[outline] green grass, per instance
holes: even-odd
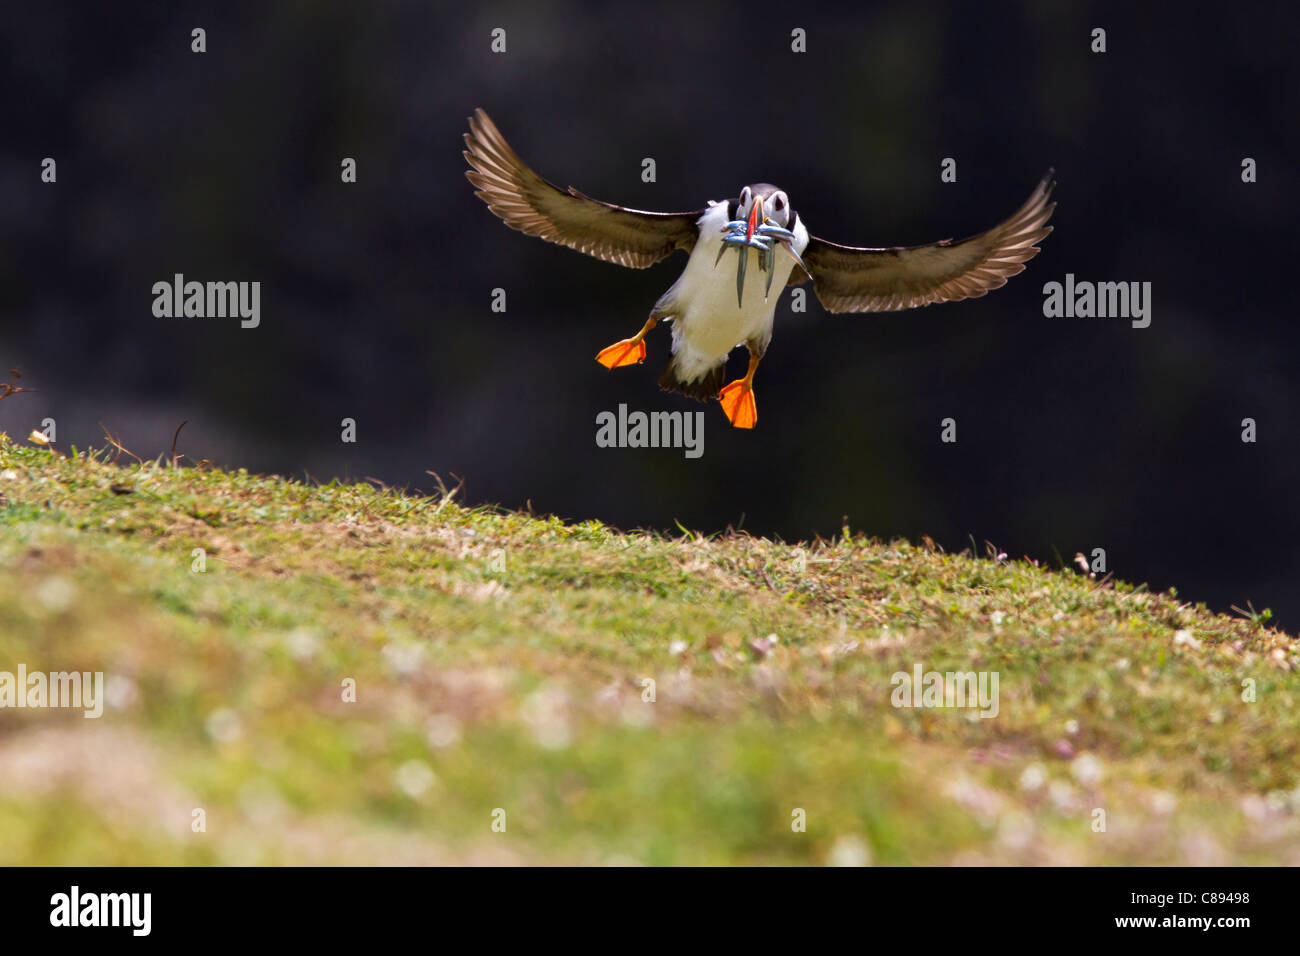
[[[459,506],[452,497],[413,497],[367,485],[320,485],[152,462],[125,467],[0,440],[0,669],[105,671],[111,701],[98,721],[69,710],[0,709],[0,864],[477,863],[819,864],[840,859],[892,864],[1005,863],[1300,863],[1300,652],[1266,617],[1228,618],[1139,587],[1017,561],[978,559],[853,536],[796,546],[741,535],[672,537]],[[997,671],[1000,714],[891,707],[892,673],[924,669]],[[791,830],[796,807],[806,812],[806,833]],[[492,831],[494,809],[505,810],[506,832]],[[206,571],[193,572],[194,549],[205,549]],[[196,807],[207,815],[203,833],[190,826]],[[655,701],[643,701],[643,680],[655,680]],[[356,702],[342,699],[346,679],[355,680]],[[1104,833],[1093,830],[1096,808],[1106,812]]]

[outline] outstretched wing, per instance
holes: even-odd
[[[678,249],[692,250],[697,234],[696,222],[704,211],[669,213],[639,211],[595,200],[570,187],[566,192],[534,173],[515,153],[485,111],[477,108],[464,138],[467,145],[464,155],[471,168],[466,174],[479,196],[509,227],[613,263],[636,268],[647,268]]]
[[[1008,220],[986,232],[955,242],[948,240],[918,247],[866,248],[844,246],[813,237],[802,254],[819,300],[831,313],[893,311],[980,296],[1005,284],[1008,278],[1024,270],[1026,262],[1039,252],[1037,244],[1053,230],[1046,224],[1056,205],[1048,201],[1055,184],[1050,169],[1022,207]],[[795,269],[788,284],[795,285],[807,279],[801,271]]]

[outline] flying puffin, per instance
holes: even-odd
[[[477,108],[465,136],[467,177],[488,207],[511,228],[625,267],[648,268],[680,248],[690,254],[682,275],[657,301],[639,332],[598,352],[597,360],[610,369],[644,362],[646,334],[660,321],[672,321],[672,356],[659,381],[661,388],[703,401],[718,399],[732,426],[752,429],[757,419],[753,377],[772,335],[775,308],[783,287],[811,280],[819,301],[831,313],[894,311],[981,296],[1023,270],[1051,229],[1053,173],[1050,169],[1023,205],[1005,222],[987,231],[956,242],[949,240],[914,247],[866,248],[840,245],[810,235],[784,191],[768,183],[748,184],[732,199],[689,212],[665,213],[642,211],[594,200],[571,186],[566,192],[534,173],[515,153],[485,111]],[[745,377],[724,385],[726,360],[732,348],[745,343],[750,359]],[[737,250],[734,273],[729,250]]]

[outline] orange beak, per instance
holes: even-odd
[[[753,204],[749,218],[746,239],[748,240],[752,239],[756,228],[760,221],[762,205],[762,201],[761,197],[756,197]]]

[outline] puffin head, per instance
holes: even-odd
[[[789,229],[795,216],[786,193],[774,185],[767,183],[758,183],[744,186],[737,199],[737,219],[752,220],[755,228],[766,221],[781,227]]]

